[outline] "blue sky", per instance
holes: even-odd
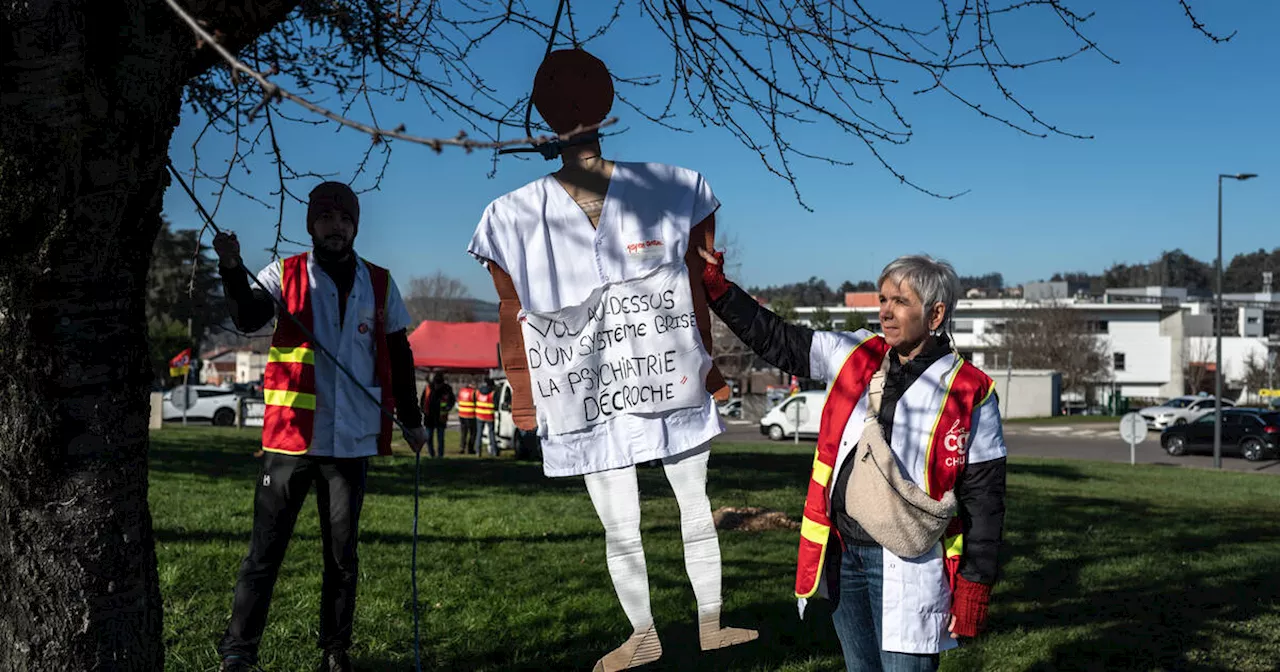
[[[1166,249],[1178,248],[1209,262],[1215,254],[1216,174],[1258,172],[1260,179],[1226,185],[1224,256],[1280,245],[1280,89],[1278,83],[1280,3],[1254,0],[1199,2],[1201,17],[1218,32],[1239,31],[1232,41],[1217,46],[1193,31],[1175,0],[1096,1],[1097,14],[1086,30],[1120,65],[1090,53],[1067,62],[1020,71],[1006,81],[1026,105],[1065,130],[1096,137],[1090,140],[1028,137],[938,95],[898,97],[915,135],[907,146],[886,148],[886,156],[912,179],[938,192],[970,191],[955,200],[938,200],[898,183],[857,140],[826,126],[792,128],[788,140],[855,162],[850,168],[803,161],[796,164],[800,189],[812,213],[798,205],[787,182],[767,172],[758,159],[724,130],[711,128],[687,135],[662,128],[616,104],[624,133],[606,140],[605,154],[617,160],[675,163],[703,172],[723,204],[718,216],[720,233],[736,239],[740,270],[735,280],[744,285],[781,284],[817,276],[831,283],[874,278],[883,265],[899,254],[926,253],[947,259],[963,274],[1003,273],[1007,285],[1039,279],[1061,270],[1100,271],[1113,263],[1150,261]],[[490,153],[435,152],[400,142],[379,191],[364,194],[357,251],[390,269],[403,289],[411,278],[442,271],[463,281],[477,299],[496,299],[486,272],[464,252],[476,222],[488,201],[556,168],[540,158],[502,158],[492,180]],[[294,125],[281,130],[281,143],[294,166],[349,179],[368,140],[355,132]],[[588,46],[619,75],[662,74],[670,66],[662,47],[633,6],[609,36]],[[478,53],[475,65],[508,100],[526,90],[543,52],[530,35]],[[218,222],[239,234],[249,266],[267,264],[277,214],[246,198],[227,195]],[[461,127],[457,121],[428,118],[422,105],[409,102],[379,106],[379,120],[390,127],[403,120],[411,132],[449,137]],[[1053,47],[1063,34],[1049,23],[1028,21],[1005,26],[1003,44],[1010,55]],[[191,165],[190,147],[204,121],[188,113],[173,138],[172,155],[179,169]],[[198,219],[185,195],[176,184],[166,193],[165,212],[178,229],[198,226]],[[274,167],[256,160],[253,175],[238,177],[238,185],[272,203]],[[286,236],[305,240],[304,206],[290,202],[284,211]],[[997,92],[985,87],[978,101],[1001,110]],[[207,161],[230,146],[217,140],[200,151]],[[914,0],[920,11],[935,13],[936,0]],[[527,2],[551,17],[553,0]]]

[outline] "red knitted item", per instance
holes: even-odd
[[[985,628],[991,591],[991,586],[969,581],[960,576],[956,576],[956,584],[953,592],[951,612],[955,619],[954,634],[964,637],[976,637]]]
[[[723,252],[715,252],[714,255],[718,263],[705,263],[702,275],[702,280],[709,299],[713,301],[718,299],[729,290],[730,284],[724,274],[724,257]]]

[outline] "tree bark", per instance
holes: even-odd
[[[0,107],[0,377],[0,670],[154,670],[163,668],[162,608],[148,497],[149,366],[144,323],[146,275],[158,226],[169,141],[177,122],[194,40],[163,3],[144,0],[31,0],[0,5],[3,97]]]

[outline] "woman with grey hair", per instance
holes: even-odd
[[[1004,514],[1006,449],[993,381],[953,351],[946,329],[958,300],[959,282],[951,265],[925,256],[902,256],[886,266],[878,280],[881,333],[825,331],[789,324],[762,306],[723,275],[723,254],[698,250],[706,263],[702,276],[712,310],[758,355],[789,374],[829,382],[802,522],[795,590],[802,616],[809,597],[827,596],[834,604],[832,616],[849,671],[930,672],[938,669],[940,652],[956,647],[960,637],[976,637],[984,627],[992,586],[996,580]]]

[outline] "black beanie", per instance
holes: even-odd
[[[310,192],[307,215],[307,230],[309,234],[313,234],[313,224],[316,219],[325,212],[336,209],[351,217],[354,227],[354,231],[358,233],[360,208],[358,198],[354,192],[347,184],[331,181],[326,181],[317,186]]]

